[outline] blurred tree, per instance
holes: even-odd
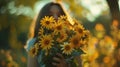
[[[116,28],[113,28],[112,32],[114,32],[116,31],[119,32],[119,29],[120,29],[120,11],[119,11],[119,4],[118,4],[119,0],[106,0],[109,6],[111,12],[111,16],[112,16],[112,22],[114,22],[116,20],[118,22],[118,24]],[[117,47],[116,46],[114,51],[115,60],[116,60],[116,62],[114,67],[120,67],[120,60],[118,56],[120,54],[120,40],[119,40],[117,35],[119,35],[117,32],[115,36],[117,36],[117,38],[116,39],[114,38],[114,41],[117,42]],[[114,37],[114,36],[113,37]]]
[[[119,23],[118,27],[120,27],[120,17],[119,4],[118,5],[119,0],[106,0],[110,9],[111,14],[112,18],[112,23],[113,21],[113,20],[117,20]]]

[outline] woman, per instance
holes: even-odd
[[[60,17],[60,15],[66,15],[63,9],[59,3],[58,3],[51,2],[47,4],[43,7],[38,15],[37,19],[35,24],[34,33],[32,37],[33,38],[29,40],[27,44],[28,44],[27,47],[27,51],[29,51],[32,46],[37,42],[38,42],[36,38],[38,37],[38,32],[41,25],[40,24],[40,20],[46,16],[52,16],[56,19],[54,20],[58,20],[58,17]],[[69,67],[70,65],[71,64],[67,64],[64,59],[64,58],[61,54],[57,53],[56,55],[59,57],[53,57],[53,59],[55,62],[51,62],[51,65],[54,65],[52,66],[48,66],[49,67],[53,67],[54,66],[57,67]],[[46,66],[38,61],[38,57],[37,56],[33,57],[32,57],[28,55],[28,62],[27,66],[30,67],[47,67],[47,66]],[[80,65],[78,66],[80,67]],[[57,63],[56,62],[57,62],[59,62]]]

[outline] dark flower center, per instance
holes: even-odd
[[[78,31],[79,33],[83,33],[83,30],[79,28]]]
[[[44,44],[47,45],[51,42],[49,40],[45,40]]]
[[[48,21],[44,22],[48,25],[51,23]]]
[[[70,46],[65,46],[66,51],[67,50],[70,50]]]
[[[61,25],[57,26],[57,30],[61,30],[63,28],[60,26]]]
[[[78,39],[74,39],[73,42],[74,45],[78,45],[79,44],[79,40]]]

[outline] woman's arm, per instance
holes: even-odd
[[[32,57],[28,55],[28,58],[27,67],[38,67],[37,57]]]

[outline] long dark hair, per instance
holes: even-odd
[[[51,3],[46,4],[41,10],[39,13],[39,14],[35,23],[34,33],[33,38],[38,36],[38,32],[40,27],[40,21],[43,17],[48,16],[50,16],[50,12],[51,6],[55,5],[59,7],[58,8],[60,11],[60,15],[66,15],[62,7],[59,3],[49,2]]]

